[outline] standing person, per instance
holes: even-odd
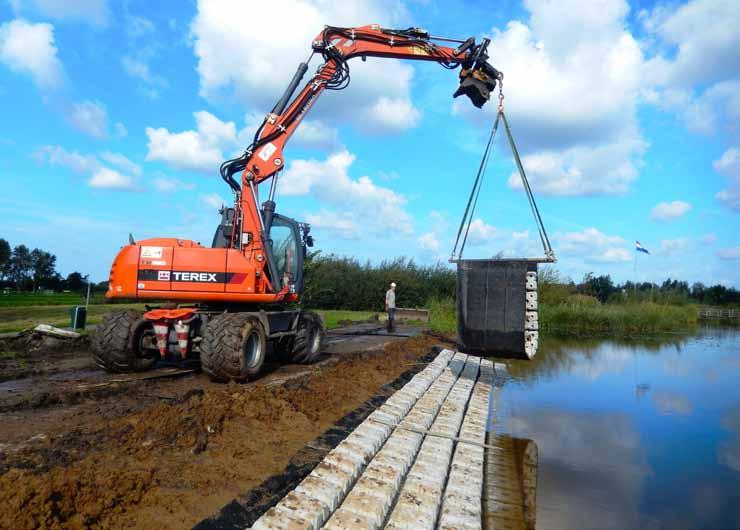
[[[387,328],[388,332],[393,332],[395,328],[395,307],[396,309],[395,300],[395,292],[396,284],[392,282],[390,285],[390,287],[386,293],[385,300],[385,308],[387,312],[388,318],[388,324]]]

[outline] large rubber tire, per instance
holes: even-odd
[[[142,314],[134,310],[113,311],[105,316],[97,327],[91,341],[92,357],[96,364],[107,371],[116,373],[145,371],[151,368],[157,360],[158,355],[153,355],[148,351],[144,351],[140,348],[141,336],[151,329],[151,323],[142,318]]]
[[[290,362],[303,364],[307,364],[315,362],[321,354],[325,334],[323,324],[320,317],[317,314],[309,312],[303,312],[299,319],[298,328],[288,358]]]
[[[239,382],[244,382],[258,377],[263,367],[266,355],[266,334],[263,326],[257,316],[241,313],[226,313],[212,317],[204,328],[200,349],[201,368],[213,380],[219,382],[227,382],[231,380]]]

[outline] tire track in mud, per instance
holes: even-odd
[[[3,498],[0,504],[0,528],[180,528],[192,526],[229,504],[234,521],[256,518],[258,507],[269,508],[275,495],[312,468],[320,454],[338,442],[351,424],[383,399],[383,386],[416,365],[440,341],[435,337],[423,336],[387,344],[382,351],[366,352],[311,368],[310,374],[271,385],[212,385],[202,375],[157,385],[158,391],[176,392],[176,399],[136,398],[136,393],[152,393],[151,387],[137,383],[131,391],[101,400],[97,409],[94,403],[81,404],[79,414],[88,422],[31,444],[18,454],[6,453],[0,460],[6,464],[0,483]],[[232,501],[238,505],[253,504],[252,511],[238,510]],[[120,406],[117,412],[100,408]]]

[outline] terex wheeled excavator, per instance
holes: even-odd
[[[473,37],[463,40],[435,37],[420,28],[388,29],[370,25],[355,28],[325,27],[311,43],[312,53],[300,66],[280,99],[267,115],[243,155],[223,163],[219,174],[234,193],[234,207],[224,208],[210,248],[191,240],[164,237],[135,241],[131,236],[112,264],[107,298],[168,301],[142,314],[131,310],[111,312],[99,325],[93,339],[93,354],[97,364],[110,371],[138,371],[148,369],[161,357],[191,358],[199,356],[202,368],[212,379],[244,381],[257,376],[264,364],[268,341],[275,351],[292,362],[311,362],[319,355],[324,331],[320,317],[299,307],[306,247],[314,245],[309,226],[275,212],[275,194],[280,172],[286,165],[282,149],[318,98],[326,90],[341,90],[350,83],[349,59],[372,57],[433,61],[450,70],[460,67],[459,84],[453,96],[465,95],[480,109],[503,76],[488,61],[489,38],[477,43]],[[320,55],[324,61],[294,98],[313,55]],[[260,205],[260,184],[270,181],[268,198]],[[455,49],[439,42],[459,44]],[[240,182],[233,177],[240,172]]]

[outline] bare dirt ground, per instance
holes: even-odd
[[[329,340],[323,360],[313,366],[271,365],[266,376],[251,384],[213,384],[203,374],[191,373],[172,378],[143,379],[103,373],[91,364],[84,340],[70,348],[29,348],[21,355],[0,359],[0,495],[0,528],[123,528],[150,529],[188,528],[217,513],[225,504],[283,470],[295,454],[348,413],[379,392],[380,387],[412,368],[436,345],[442,345],[440,338],[424,334],[412,338],[354,335],[365,328],[355,327],[336,331]]]

